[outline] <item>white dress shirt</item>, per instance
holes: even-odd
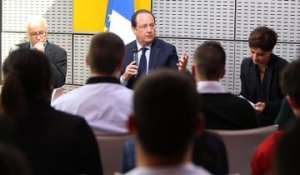
[[[156,167],[138,167],[132,170],[125,174],[126,175],[212,175],[208,171],[203,168],[199,166],[195,166],[193,163],[189,162],[178,166],[173,166],[154,168]]]
[[[197,91],[200,93],[227,93],[225,86],[220,83],[221,82],[215,81],[200,81],[198,82],[197,83]]]
[[[81,87],[67,93],[57,98],[52,104],[55,109],[67,112],[84,117],[88,123],[92,128],[95,134],[100,135],[113,135],[124,134],[128,133],[127,127],[126,125],[129,115],[133,113],[133,107],[132,103],[133,91],[125,87],[120,84],[112,83],[107,83],[103,82],[101,83],[87,84]]]

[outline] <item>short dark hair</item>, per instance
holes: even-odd
[[[1,97],[1,107],[5,114],[14,116],[21,113],[25,113],[29,104],[33,101],[39,100],[40,101],[50,101],[51,92],[53,87],[53,81],[52,74],[50,66],[49,58],[45,54],[41,52],[36,50],[26,49],[19,49],[12,52],[7,58],[4,62],[3,66],[4,78],[4,83],[2,88]]]
[[[220,75],[225,68],[226,58],[226,54],[223,48],[220,43],[213,41],[206,41],[200,45],[195,51],[193,58],[194,63],[198,72],[200,76],[204,77],[209,80],[215,80],[220,78]]]
[[[132,15],[131,20],[131,26],[135,28],[137,26],[136,19],[139,14],[145,13],[150,14],[153,18],[155,23],[155,18],[154,14],[150,11],[145,9],[141,9],[139,10],[138,10]]]
[[[277,42],[277,33],[273,30],[269,28],[264,26],[259,26],[261,27],[258,27],[252,31],[249,37],[248,42],[250,48],[259,48],[263,50],[264,51],[272,51]]]
[[[195,83],[186,74],[170,69],[160,69],[152,72],[139,81],[134,88],[135,89],[134,100],[134,109],[136,121],[137,133],[137,137],[140,142],[143,149],[149,154],[153,155],[166,156],[175,158],[179,158],[186,153],[187,148],[191,141],[192,141],[196,126],[196,121],[198,109],[197,93]]]
[[[113,74],[116,69],[122,62],[124,58],[125,50],[125,46],[123,41],[120,37],[115,34],[111,32],[102,32],[104,33],[99,33],[94,36],[93,37],[90,44],[89,50],[89,54],[90,66],[92,71],[104,73],[109,74]]]
[[[300,59],[297,60],[292,62],[285,67],[282,71],[280,75],[280,86],[282,91],[284,95],[288,95],[293,99],[295,100],[298,107],[300,108],[300,66]]]

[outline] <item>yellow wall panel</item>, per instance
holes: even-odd
[[[107,3],[108,0],[74,0],[73,3],[74,3],[73,12],[73,28],[74,32],[93,32],[91,33],[103,31],[104,27],[104,21],[106,13]]]
[[[104,25],[108,0],[74,0],[73,3],[73,28],[74,32],[94,33],[104,31]],[[140,9],[146,9],[151,10],[151,0],[134,0],[135,4],[135,10]]]
[[[151,11],[151,0],[135,0],[135,7],[136,11],[138,9],[146,9]]]

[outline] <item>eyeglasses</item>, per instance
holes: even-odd
[[[46,33],[44,30],[43,31],[35,32],[33,32],[29,34],[31,37],[44,36]]]
[[[155,24],[148,24],[150,25],[145,24],[140,26],[135,26],[138,28],[142,30],[145,30],[149,27],[151,30],[155,29]]]

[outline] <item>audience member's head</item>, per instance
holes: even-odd
[[[193,59],[195,66],[196,77],[197,81],[204,80],[212,80],[217,81],[223,77],[225,73],[225,69],[226,55],[224,50],[220,43],[213,41],[206,41],[200,45],[195,51]]]
[[[52,73],[51,72],[49,60],[46,55],[40,52],[35,50],[25,49],[19,49],[14,51],[8,56],[3,65],[4,81],[1,94],[1,102],[2,112],[8,115],[20,114],[26,112],[28,105],[37,101],[48,101],[50,98],[53,85]]]
[[[124,56],[125,52],[125,46],[123,41],[120,37],[113,33],[109,32],[105,32],[97,34],[92,38],[90,45],[88,54],[87,59],[87,63],[90,67],[92,74],[111,75],[118,76],[119,71],[120,71]]]
[[[300,161],[300,154],[299,150],[300,146],[300,139],[299,141],[300,133],[300,124],[298,120],[294,127],[288,132],[281,137],[278,142],[275,154],[275,166],[276,175],[296,175],[300,174],[300,169],[299,165]],[[283,92],[286,96],[288,102],[297,118],[300,118],[300,61],[299,59],[292,62],[284,68],[281,73],[280,80],[280,86]]]
[[[297,61],[294,61],[285,67],[281,73],[280,80],[280,86],[282,90],[283,94],[285,94],[288,101],[296,117],[300,118],[300,60],[295,60]]]
[[[152,12],[149,11],[144,9],[143,9],[136,11],[133,15],[131,19],[132,30],[136,36],[136,39],[140,45],[144,46],[148,45],[152,43],[155,37],[156,32],[155,27],[155,18]]]
[[[147,157],[159,157],[169,161],[168,163],[173,164],[182,162],[186,155],[194,137],[198,136],[201,131],[201,121],[199,115],[197,93],[195,84],[188,75],[172,70],[161,69],[150,73],[138,82],[135,87],[134,104],[134,117],[131,117],[129,123],[129,130],[134,133],[136,132],[138,146]]]
[[[33,16],[29,18],[26,24],[25,29],[26,30],[28,39],[31,44],[34,45],[39,42],[43,42],[44,43],[47,39],[47,30],[48,26],[46,20],[41,16]]]

